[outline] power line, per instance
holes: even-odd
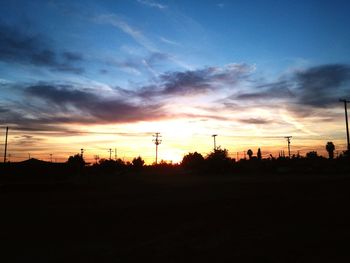
[[[161,144],[162,140],[160,138],[162,137],[159,132],[157,132],[153,135],[154,139],[152,141],[155,143],[156,147],[156,157],[155,162],[157,165],[158,155],[158,145]]]

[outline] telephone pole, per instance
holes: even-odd
[[[81,148],[81,156],[83,159],[84,150],[85,149]]]
[[[347,103],[350,102],[349,100],[343,99],[339,99],[339,102],[343,102],[344,103],[345,117],[346,126],[347,140],[347,150],[350,151],[349,133],[348,121],[347,108]]]
[[[217,134],[213,134],[212,136],[214,141],[214,152],[217,148],[216,147],[216,138]]]
[[[157,165],[158,155],[158,145],[161,144],[162,140],[160,138],[162,137],[159,132],[157,132],[153,135],[154,139],[152,141],[155,143],[156,147],[156,157],[155,162]]]
[[[291,140],[292,136],[284,136],[286,137],[283,137],[287,139],[288,147],[288,153],[289,159],[291,157],[290,152],[290,138]]]
[[[111,160],[111,155],[113,151],[111,148],[108,150],[109,154],[109,160]]]
[[[7,148],[8,134],[8,127],[6,127],[5,143],[4,156],[4,164],[6,162],[7,152]]]

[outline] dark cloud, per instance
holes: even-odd
[[[308,105],[314,107],[326,107],[338,103],[338,98],[349,96],[350,88],[349,84],[350,78],[350,65],[334,64],[332,65],[325,65],[311,68],[307,70],[298,72],[295,75],[295,79],[297,87],[298,103],[304,105]]]
[[[285,100],[287,107],[294,111],[299,111],[300,114],[308,115],[307,112],[311,112],[313,108],[326,108],[337,104],[339,98],[345,97],[349,97],[350,89],[350,66],[342,64],[330,64],[310,68],[305,70],[300,70],[292,73],[286,76],[280,81],[269,83],[259,84],[252,87],[253,92],[242,93],[230,96],[229,100],[261,101],[262,100],[267,103],[275,102],[277,98]]]
[[[62,55],[65,60],[70,61],[83,61],[83,55],[79,53],[71,52],[63,52]]]
[[[270,124],[274,122],[274,121],[266,119],[260,118],[250,118],[246,119],[239,119],[238,121],[242,123],[251,124]]]
[[[33,85],[24,89],[25,94],[44,103],[49,107],[54,107],[55,111],[47,117],[43,114],[37,119],[41,122],[58,123],[116,123],[158,119],[167,116],[160,104],[134,104],[129,102],[127,98],[112,96],[104,97],[91,92],[67,85]]]
[[[295,96],[291,90],[291,85],[292,85],[289,81],[285,80],[281,80],[273,83],[260,84],[255,86],[253,89],[257,91],[245,93],[241,93],[232,97],[232,98],[236,98],[240,100],[263,100],[283,98],[292,98]]]
[[[56,51],[50,47],[49,42],[43,35],[33,34],[8,25],[0,22],[0,60],[9,63],[29,64],[42,67],[46,67],[51,70],[76,73],[77,74],[83,73],[84,69],[73,64],[75,62],[83,61],[82,55],[78,53],[66,52],[61,53]]]
[[[236,84],[241,80],[247,77],[251,71],[251,67],[245,64],[232,64],[221,68],[217,67],[207,67],[203,69],[195,70],[190,70],[182,72],[168,72],[160,75],[157,84],[144,87],[140,90],[140,95],[145,97],[167,95],[188,95],[205,93],[212,90],[216,90],[222,87]]]

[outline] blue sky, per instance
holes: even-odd
[[[198,124],[188,133],[191,138],[195,135],[207,136],[213,130],[221,128],[225,137],[246,134],[245,130],[254,131],[250,136],[267,136],[267,132],[273,130],[273,136],[286,133],[295,134],[302,140],[311,136],[337,141],[343,148],[342,109],[334,110],[337,97],[349,97],[350,63],[349,50],[350,42],[348,10],[350,6],[348,1],[163,1],[140,0],[120,1],[18,1],[0,1],[0,110],[2,126],[9,125],[19,132],[47,131],[80,132],[86,125],[98,132],[114,129],[117,124],[122,135],[140,131],[148,136],[152,131],[146,124],[152,124],[155,129],[167,126],[162,122],[183,120],[183,125],[194,122]],[[330,127],[321,132],[313,126],[316,121]],[[46,136],[39,138],[49,144],[50,138]],[[178,145],[184,152],[190,150],[190,146],[182,148]],[[232,128],[238,133],[232,135]]]

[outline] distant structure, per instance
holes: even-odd
[[[214,141],[214,152],[217,148],[216,147],[216,136],[219,136],[217,134],[213,134],[212,136]]]
[[[343,99],[339,99],[339,102],[343,102],[344,103],[345,117],[346,126],[347,142],[347,150],[350,151],[349,133],[348,121],[347,108],[347,103],[350,102],[349,100]]]
[[[4,164],[6,161],[7,153],[7,149],[8,135],[8,129],[10,128],[6,127],[5,142],[4,157]]]
[[[84,150],[85,149],[81,148],[81,156],[83,159]]]
[[[155,162],[157,165],[158,155],[158,145],[161,144],[162,140],[160,138],[162,137],[159,132],[157,132],[153,135],[154,139],[152,141],[155,143],[156,147],[156,157]]]
[[[111,148],[108,150],[109,154],[109,160],[113,159],[111,158],[113,150]]]
[[[287,139],[288,147],[288,153],[289,159],[291,157],[290,150],[290,142],[291,144],[290,139],[293,137],[291,136],[284,136],[286,137],[283,137]]]

